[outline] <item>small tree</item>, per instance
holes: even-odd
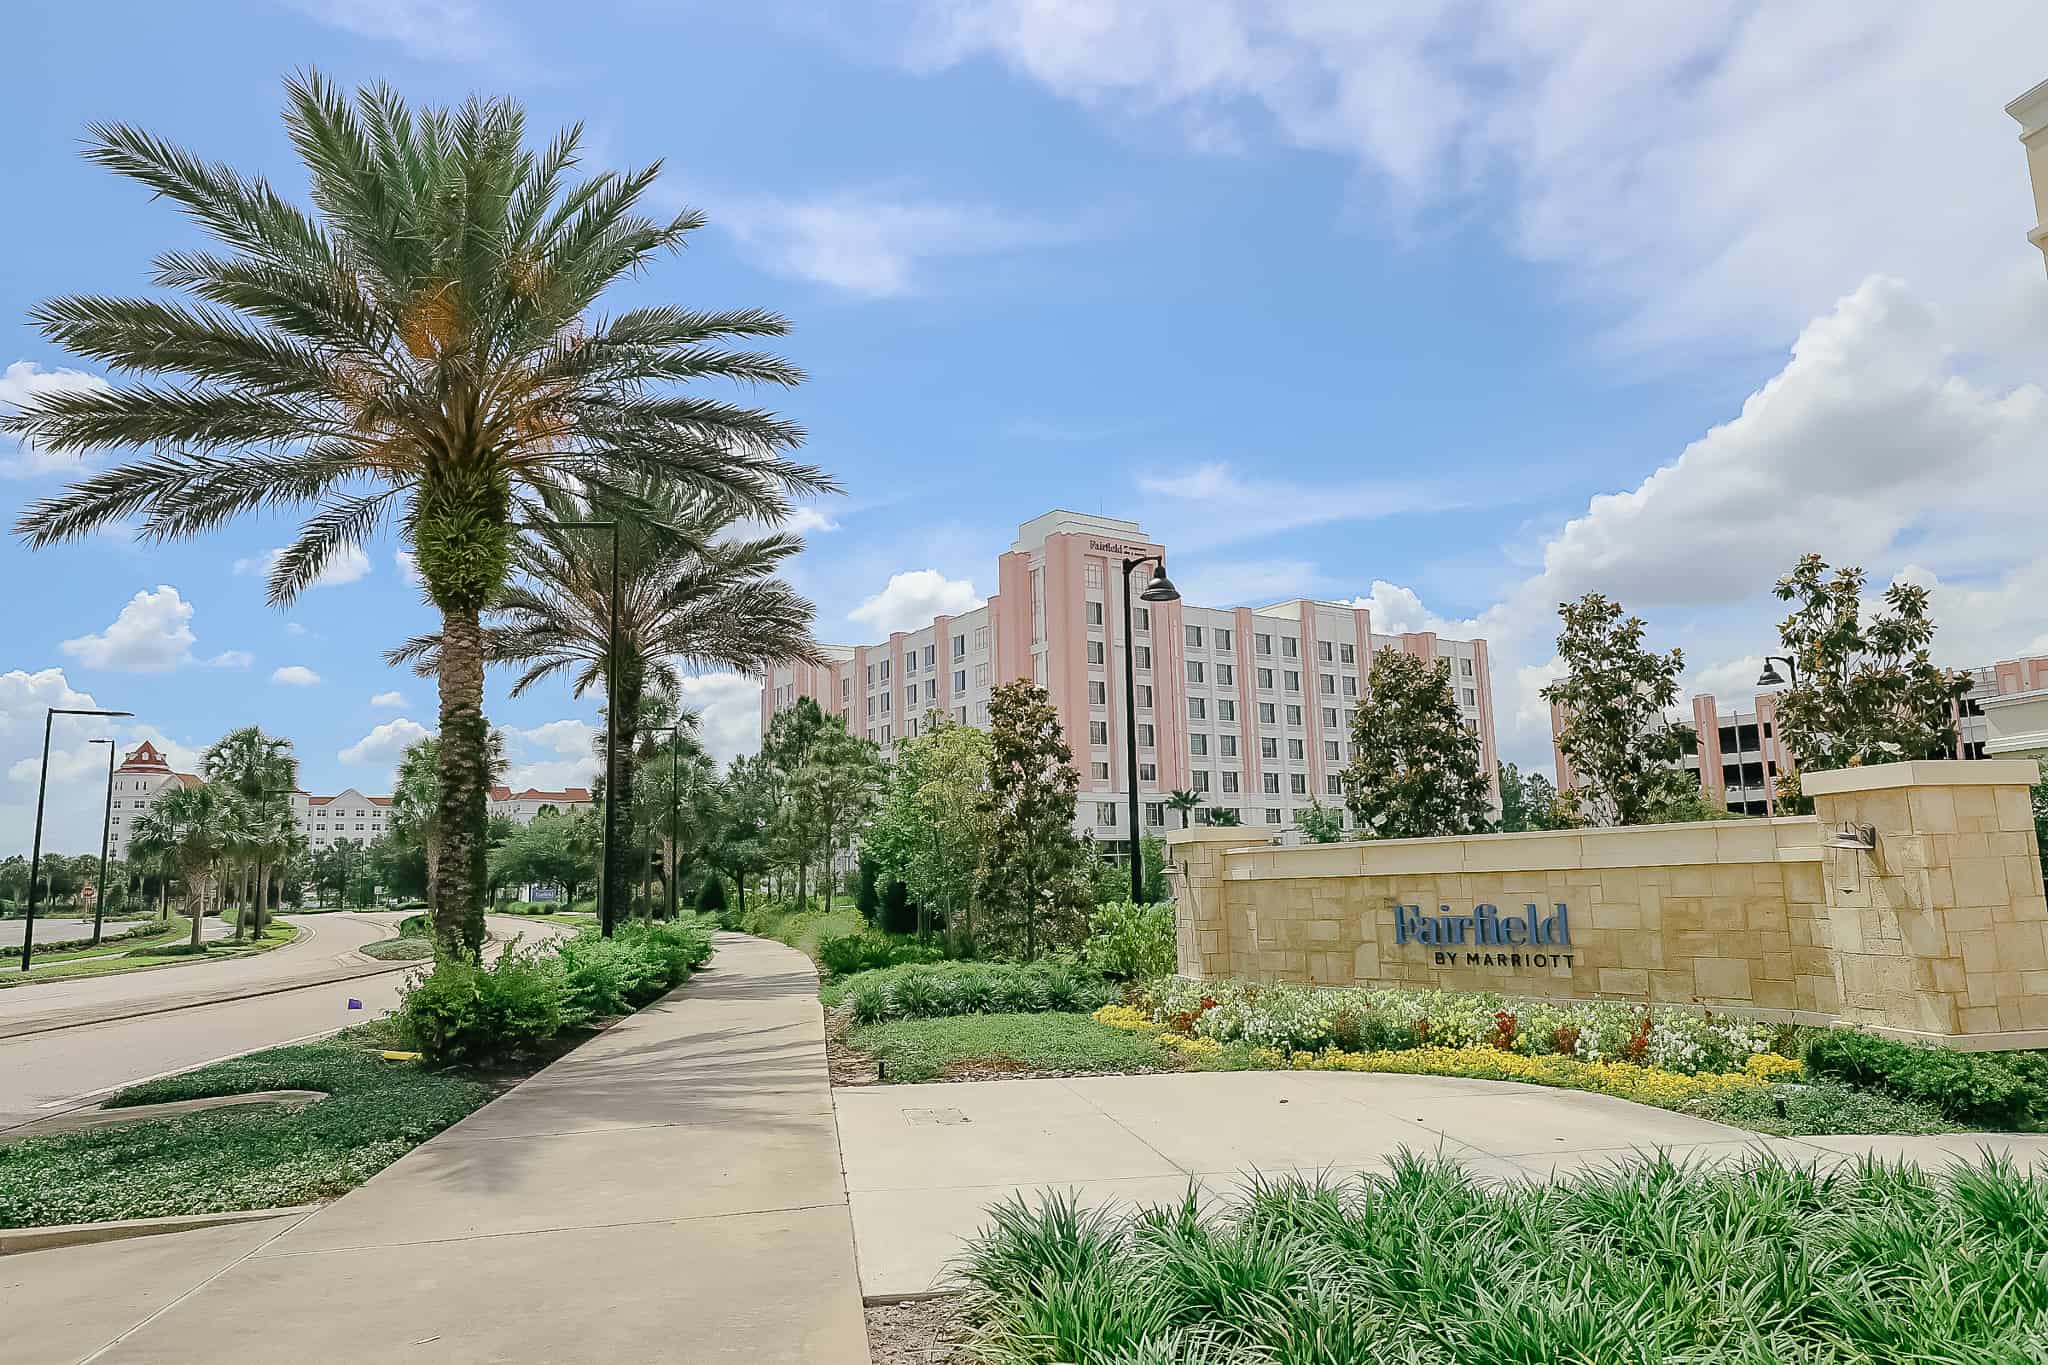
[[[1561,799],[1554,784],[1540,772],[1523,772],[1513,762],[1503,762],[1498,770],[1501,799],[1501,828],[1503,832],[1525,832],[1569,828],[1575,822],[1572,813]]]
[[[832,861],[837,850],[852,837],[873,806],[885,773],[874,743],[851,734],[839,716],[829,716],[791,779],[791,797],[802,844],[819,850],[826,912],[831,910],[833,891]]]
[[[1191,814],[1199,806],[1199,797],[1194,791],[1186,789],[1177,789],[1171,792],[1165,804],[1181,814],[1181,826],[1184,830],[1189,827]]]
[[[1489,796],[1478,737],[1465,728],[1446,658],[1430,663],[1396,650],[1382,650],[1373,657],[1366,695],[1354,714],[1352,733],[1353,760],[1341,776],[1346,800],[1361,834],[1383,838],[1433,837],[1484,832],[1489,823]]]
[[[1215,827],[1237,827],[1242,824],[1241,815],[1237,808],[1219,807],[1209,807],[1205,813],[1208,823]]]
[[[1665,712],[1677,703],[1684,656],[1678,648],[1664,655],[1643,648],[1645,621],[1632,615],[1624,619],[1620,604],[1595,591],[1559,607],[1563,628],[1556,641],[1567,675],[1543,688],[1540,695],[1563,713],[1557,742],[1576,775],[1572,796],[1588,817],[1601,824],[1630,825],[1661,822],[1669,808],[1697,794],[1698,783],[1680,764],[1697,739],[1690,726],[1670,721]]]
[[[1035,957],[1038,949],[1076,942],[1085,935],[1091,896],[1088,852],[1074,830],[1078,780],[1056,711],[1044,688],[1020,679],[994,688],[989,702],[989,783],[981,801],[990,831],[978,874],[978,901],[988,911],[987,938],[997,949]]]
[[[1308,810],[1300,812],[1297,817],[1297,823],[1307,841],[1320,844],[1340,841],[1344,835],[1340,810],[1333,807],[1324,807],[1315,799]]]
[[[857,859],[854,897],[856,908],[865,920],[871,923],[875,920],[879,905],[877,882],[878,878],[878,864],[873,855],[864,848]]]
[[[1844,567],[1831,574],[1819,555],[1807,554],[1775,587],[1776,596],[1795,605],[1779,629],[1785,648],[1798,662],[1798,683],[1778,696],[1779,731],[1801,770],[1816,771],[1855,765],[1933,757],[1948,753],[1956,740],[1951,710],[1970,689],[1967,677],[1934,665],[1929,652],[1936,627],[1929,614],[1929,595],[1924,587],[1895,581],[1883,592],[1884,607],[1863,620],[1861,597],[1866,575],[1859,567]]]

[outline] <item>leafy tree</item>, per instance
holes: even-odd
[[[680,906],[682,881],[716,835],[716,765],[693,732],[694,724],[656,736],[648,733],[640,751],[632,756],[631,766],[641,773],[635,788],[634,828],[645,833],[643,867],[659,867],[664,886],[675,885]],[[676,715],[695,718],[694,713],[679,710]]]
[[[1967,676],[1935,666],[1929,653],[1935,630],[1926,588],[1897,581],[1884,590],[1882,607],[1864,620],[1861,598],[1866,576],[1860,568],[1844,567],[1831,574],[1819,555],[1807,554],[1774,588],[1778,598],[1795,605],[1779,628],[1784,647],[1798,662],[1798,683],[1778,695],[1779,733],[1802,771],[1941,756],[1951,751],[1956,739],[1951,710],[1970,689]]]
[[[1376,653],[1370,668],[1365,696],[1354,713],[1352,733],[1353,758],[1341,777],[1346,800],[1361,835],[1387,838],[1432,837],[1483,832],[1489,825],[1489,795],[1478,737],[1466,730],[1451,679],[1448,658],[1431,663],[1390,648]]]
[[[341,552],[394,522],[413,548],[427,597],[441,613],[437,937],[474,958],[482,942],[487,774],[481,615],[505,586],[513,523],[536,493],[571,480],[653,479],[727,500],[751,516],[785,516],[791,496],[827,486],[820,473],[785,458],[803,433],[775,416],[671,388],[701,378],[791,386],[802,376],[778,358],[719,345],[727,338],[783,335],[785,321],[761,310],[712,313],[655,305],[603,316],[595,308],[605,291],[681,245],[705,219],[689,209],[661,222],[637,211],[659,168],[599,175],[572,185],[581,129],[567,129],[542,151],[527,147],[524,111],[511,100],[473,97],[458,108],[413,108],[382,84],[348,97],[316,72],[287,81],[286,129],[310,176],[313,212],[286,201],[267,181],[191,155],[136,127],[103,123],[90,128],[86,157],[181,207],[220,249],[177,248],[158,257],[156,282],[197,296],[198,306],[160,297],[49,299],[31,314],[46,336],[111,370],[166,379],[34,394],[2,426],[54,452],[151,451],[28,507],[17,526],[36,546],[72,540],[132,516],[153,541],[191,536],[245,513],[314,509],[270,576],[271,599],[288,603]]]
[[[700,852],[706,861],[733,881],[739,914],[745,915],[747,887],[752,878],[768,869],[771,850],[770,832],[775,813],[771,793],[771,766],[763,756],[733,759],[724,778],[707,792],[706,810],[709,828]]]
[[[439,904],[439,875],[444,863],[440,856],[442,820],[446,808],[440,796],[443,768],[439,736],[430,736],[412,743],[401,756],[393,787],[390,827],[391,835],[418,849],[425,864],[423,895],[431,907]],[[486,739],[484,759],[485,789],[501,781],[509,765],[503,731],[492,730]]]
[[[980,801],[990,831],[978,872],[978,901],[986,912],[986,929],[977,933],[997,950],[1035,957],[1039,948],[1073,944],[1083,938],[1092,901],[1088,849],[1074,831],[1078,779],[1057,713],[1043,687],[1019,679],[994,688],[989,701],[989,781]]]
[[[246,726],[230,732],[201,755],[200,772],[207,781],[221,784],[232,797],[230,853],[239,866],[247,896],[248,913],[236,917],[235,938],[241,938],[244,928],[259,937],[268,914],[272,881],[280,863],[288,858],[301,838],[292,813],[291,797],[297,785],[297,763],[290,740],[267,735],[257,726]]]
[[[882,886],[879,920],[880,926],[886,933],[907,934],[917,931],[923,919],[922,907],[913,901],[909,887],[901,879],[889,879]]]
[[[873,806],[885,774],[877,747],[867,739],[850,734],[842,718],[829,715],[791,779],[790,792],[794,820],[804,847],[817,849],[827,913],[832,907],[834,854],[853,837]]]
[[[888,817],[886,805],[883,814],[879,815],[864,841],[862,850],[857,858],[854,897],[856,908],[866,921],[873,923],[880,905],[878,890],[879,862],[870,851],[877,831]]]
[[[1340,811],[1333,807],[1322,807],[1319,800],[1312,800],[1311,808],[1297,814],[1297,823],[1305,838],[1311,842],[1320,844],[1337,842],[1343,839],[1344,831]]]
[[[1595,824],[1632,825],[1665,821],[1672,807],[1696,794],[1699,782],[1681,766],[1697,738],[1691,726],[1668,720],[1666,712],[1677,703],[1684,656],[1676,647],[1667,656],[1643,648],[1645,624],[1640,617],[1623,617],[1621,605],[1596,592],[1559,606],[1563,627],[1556,644],[1567,674],[1541,690],[1542,697],[1560,710],[1562,718],[1557,740],[1574,773],[1573,800]]]
[[[1562,801],[1553,783],[1540,772],[1523,772],[1514,762],[1502,762],[1498,769],[1501,800],[1501,828],[1503,832],[1519,832],[1552,830],[1570,827],[1574,822],[1571,812]]]
[[[29,873],[29,861],[18,853],[0,861],[0,901],[6,902],[10,908],[25,904]]]
[[[577,890],[595,877],[594,850],[576,817],[556,813],[540,814],[492,851],[489,873],[493,886],[510,886],[542,883],[562,887],[566,898],[573,903]]]
[[[1167,798],[1166,805],[1181,814],[1181,826],[1184,830],[1189,827],[1191,815],[1200,804],[1200,799],[1195,792],[1185,789],[1175,789]]]
[[[169,850],[183,874],[192,922],[191,946],[197,948],[201,941],[201,926],[210,894],[217,895],[222,861],[228,846],[231,799],[224,789],[208,782],[193,786],[174,786],[162,793],[136,822],[138,839]]]
[[[793,705],[775,713],[763,738],[754,777],[759,783],[757,796],[767,804],[767,822],[763,832],[764,850],[772,865],[790,868],[795,884],[797,908],[805,907],[810,842],[808,832],[801,827],[792,794],[794,777],[807,760],[810,749],[826,725],[826,718],[814,699],[800,696]]]
[[[982,799],[989,779],[990,738],[986,731],[956,723],[934,710],[917,736],[897,744],[886,790],[862,839],[863,853],[875,860],[880,878],[903,880],[920,912],[917,932],[928,935],[932,914],[942,914],[949,931],[966,943],[974,940],[972,909],[976,870],[987,835]]]
[[[1242,824],[1241,814],[1237,809],[1217,806],[1208,808],[1206,815],[1208,823],[1215,827],[1236,827]]]
[[[1147,904],[1158,904],[1170,900],[1166,882],[1166,848],[1164,840],[1157,836],[1147,835],[1140,840],[1141,880]]]

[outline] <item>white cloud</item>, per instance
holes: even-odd
[[[1314,0],[928,0],[902,55],[927,71],[990,56],[1139,137],[1148,127],[1195,148],[1255,149],[1274,140],[1339,156],[1360,168],[1399,229],[1459,225],[1481,214],[1524,259],[1563,267],[1573,287],[1612,307],[1624,342],[1772,345],[1870,272],[1895,272],[2010,338],[2041,333],[2040,265],[2022,236],[2032,221],[2022,160],[2001,103],[2036,83],[2048,37],[2048,9],[2030,0],[1990,0],[1961,9],[1896,2],[1844,8],[1820,1],[1619,8],[1593,0],[1445,0],[1409,5],[1333,5]],[[1883,173],[1872,173],[1871,148],[1883,148]]]
[[[373,707],[401,709],[408,705],[403,693],[393,690],[380,693],[373,696],[370,703]]]
[[[1410,588],[1375,579],[1367,595],[1351,599],[1350,606],[1367,608],[1373,632],[1383,634],[1432,633],[1449,638],[1463,638],[1483,630],[1483,623],[1476,620],[1454,620],[1443,617],[1426,607],[1419,595]]]
[[[1418,483],[1381,481],[1309,486],[1278,478],[1246,476],[1225,461],[1210,461],[1178,473],[1139,475],[1138,489],[1151,497],[1145,508],[1147,526],[1162,544],[1193,550],[1314,526],[1447,510],[1472,499]]]
[[[419,572],[415,555],[403,549],[394,550],[394,563],[402,578],[407,584],[416,588],[422,586],[423,580]]]
[[[682,679],[682,699],[699,713],[699,739],[716,760],[725,765],[733,758],[758,751],[761,689],[758,679],[731,672],[713,672]]]
[[[569,718],[549,722],[537,727],[510,732],[526,744],[562,756],[594,756],[593,741],[601,732],[601,728],[577,719]]]
[[[243,650],[227,650],[206,661],[209,667],[236,669],[247,669],[253,665],[254,657],[251,652]]]
[[[505,783],[514,790],[530,789],[559,790],[573,786],[590,787],[601,767],[595,742],[602,733],[602,728],[579,719],[564,718],[530,728],[506,730],[509,760]]]
[[[134,672],[163,672],[192,661],[191,648],[197,639],[190,627],[194,610],[171,585],[160,585],[153,591],[138,591],[104,632],[67,640],[60,645],[60,650],[90,668]]]
[[[719,201],[714,221],[736,237],[742,253],[770,272],[870,298],[897,297],[918,291],[922,270],[940,259],[997,255],[1071,240],[1071,232],[990,205],[929,199],[881,186],[801,198],[743,197]]]
[[[337,756],[344,763],[394,767],[405,750],[418,741],[428,737],[434,732],[409,718],[402,717],[376,726],[357,742],[338,751]]]
[[[373,571],[369,558],[361,548],[352,545],[338,548],[329,558],[319,575],[308,584],[308,588],[332,587],[356,582]],[[232,565],[232,572],[237,575],[262,577],[267,579],[284,550],[280,547],[271,549],[265,555],[237,558]]]
[[[45,807],[45,850],[71,854],[98,851],[108,758],[105,748],[88,742],[95,737],[112,737],[123,756],[143,739],[153,742],[179,771],[194,771],[199,756],[193,747],[170,739],[154,726],[122,718],[56,716],[52,725],[49,777]],[[93,708],[108,704],[71,685],[61,669],[51,668],[32,673],[20,670],[0,673],[0,857],[29,852],[33,827],[46,708]]]
[[[289,0],[293,7],[318,22],[362,38],[394,44],[408,56],[418,60],[483,65],[508,75],[530,75],[534,69],[522,45],[511,35],[504,15],[465,0],[319,0]]]
[[[275,684],[304,687],[317,685],[321,680],[319,675],[313,669],[300,665],[291,665],[278,667],[271,676],[271,682]]]
[[[287,622],[284,628],[287,634],[293,636],[303,636],[308,633],[307,628],[298,622]]]
[[[848,613],[849,618],[883,634],[920,628],[938,614],[957,615],[977,608],[983,601],[975,592],[972,581],[949,579],[935,569],[925,569],[892,574],[885,588]]]
[[[808,507],[797,507],[782,524],[781,529],[797,534],[827,533],[840,529],[840,524],[819,509]]]
[[[37,395],[66,391],[84,392],[103,391],[111,388],[104,379],[86,372],[70,369],[45,370],[35,362],[24,360],[11,363],[0,374],[0,411],[11,411]],[[11,436],[0,436],[0,477],[37,477],[54,474],[76,473],[84,467],[78,456],[21,445]]]
[[[1170,573],[1184,600],[1195,605],[1216,607],[1246,605],[1257,606],[1304,596],[1313,596],[1327,588],[1328,580],[1315,563],[1305,560],[1273,559],[1241,561],[1196,560],[1192,568],[1175,562]]]

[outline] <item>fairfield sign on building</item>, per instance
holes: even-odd
[[[1439,914],[1425,914],[1419,904],[1395,904],[1395,945],[1426,944],[1437,948],[1433,959],[1441,966],[1461,961],[1454,947],[1471,944],[1473,949],[1462,954],[1463,965],[1487,967],[1530,967],[1571,966],[1572,953],[1555,951],[1571,945],[1568,905],[1554,902],[1554,910],[1546,917],[1535,903],[1526,903],[1522,912],[1503,914],[1495,904],[1477,903],[1470,914],[1454,914],[1448,904],[1439,906]],[[1503,947],[1532,949],[1528,952],[1478,951]],[[1543,947],[1552,951],[1532,951]]]

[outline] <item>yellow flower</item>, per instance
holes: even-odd
[[[1750,1074],[1769,1080],[1797,1077],[1803,1073],[1803,1066],[1799,1061],[1773,1053],[1759,1053],[1750,1057],[1744,1069]]]
[[[1265,1048],[1252,1054],[1256,1065],[1298,1069],[1433,1075],[1481,1079],[1514,1080],[1597,1092],[1653,1105],[1672,1106],[1704,1095],[1767,1085],[1766,1074],[1785,1074],[1785,1068],[1798,1066],[1783,1058],[1743,1072],[1691,1075],[1621,1062],[1586,1062],[1560,1055],[1529,1055],[1478,1046],[1461,1048],[1433,1047],[1364,1053],[1330,1050],[1320,1053],[1299,1052],[1287,1057]]]
[[[1098,1009],[1091,1017],[1098,1022],[1121,1030],[1139,1032],[1157,1032],[1161,1027],[1150,1020],[1143,1011],[1131,1006],[1120,1004],[1111,1004]]]

